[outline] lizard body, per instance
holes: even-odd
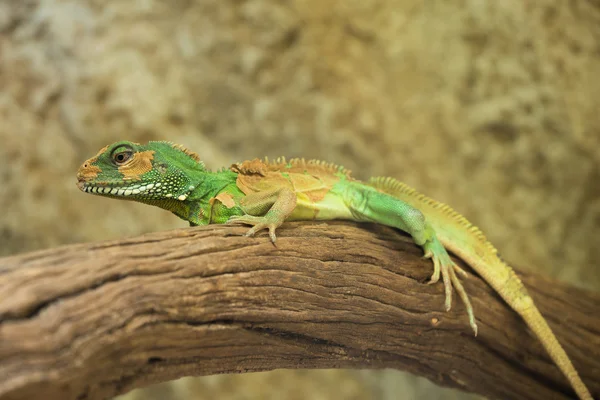
[[[404,184],[391,178],[373,178],[367,182],[361,182],[352,178],[349,171],[341,167],[319,161],[299,159],[287,161],[282,158],[272,161],[255,159],[232,165],[229,169],[212,172],[206,169],[197,154],[171,142],[150,142],[145,145],[124,141],[103,148],[81,166],[77,174],[78,186],[82,191],[109,197],[136,201],[167,209],[193,225],[240,223],[252,226],[247,237],[267,228],[272,242],[276,241],[275,231],[284,221],[342,219],[380,223],[400,229],[410,234],[416,244],[422,247],[426,258],[432,258],[434,269],[430,282],[435,284],[441,276],[445,289],[445,309],[450,310],[454,288],[466,307],[470,325],[477,336],[477,326],[471,304],[458,276],[467,274],[450,259],[447,250],[452,251],[468,264],[519,314],[541,342],[581,399],[592,399],[591,395],[542,315],[536,307],[521,281],[510,267],[499,258],[496,250],[481,231],[448,206],[430,199]]]

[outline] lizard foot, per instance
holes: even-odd
[[[242,216],[231,216],[227,222],[229,224],[241,224],[252,225],[253,227],[246,232],[245,236],[252,236],[256,233],[264,229],[268,229],[270,238],[274,245],[276,241],[276,235],[274,230],[282,224],[277,222],[271,221],[265,217],[261,217],[248,215]]]
[[[446,250],[438,240],[435,238],[423,245],[425,253],[424,258],[431,258],[434,265],[434,271],[428,284],[432,284],[438,282],[441,275],[444,284],[445,292],[445,308],[447,312],[451,309],[452,301],[452,292],[453,286],[464,304],[469,318],[470,325],[476,337],[478,330],[471,303],[465,290],[461,282],[458,278],[457,273],[465,277],[468,276],[466,272],[452,261]]]
[[[428,259],[433,259],[434,265],[434,271],[432,275],[428,284],[433,284],[439,281],[441,271],[440,266],[439,257],[434,257],[434,253],[428,249],[423,258]],[[467,272],[455,263],[451,261],[453,269],[456,273],[460,274],[463,278],[467,278],[468,276]]]

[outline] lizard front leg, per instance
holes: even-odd
[[[244,197],[240,202],[240,206],[247,215],[239,216],[233,216],[229,218],[228,223],[240,223],[254,226],[246,233],[246,236],[252,236],[257,232],[264,229],[268,229],[271,241],[275,244],[276,238],[275,231],[295,209],[297,200],[296,195],[292,189],[286,187],[272,190],[252,193]]]

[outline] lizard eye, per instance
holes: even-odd
[[[132,157],[133,153],[131,150],[124,150],[126,151],[122,151],[114,153],[112,157],[114,162],[118,165],[122,165],[125,163]]]

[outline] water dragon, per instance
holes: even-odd
[[[472,330],[477,336],[477,324],[469,298],[458,276],[467,275],[449,256],[448,251],[457,255],[482,277],[528,325],[568,380],[581,399],[592,399],[591,395],[546,321],[534,304],[523,284],[510,267],[498,256],[497,251],[480,230],[451,208],[420,193],[403,183],[389,177],[376,177],[364,182],[352,178],[350,172],[342,167],[316,160],[293,159],[288,161],[282,158],[273,161],[257,159],[241,162],[214,172],[207,169],[197,154],[180,145],[156,140],[143,145],[127,141],[121,141],[105,147],[81,166],[77,172],[78,186],[84,192],[114,198],[138,201],[165,209],[194,225],[237,223],[251,225],[247,237],[266,229],[272,241],[276,242],[276,229],[285,221],[342,219],[373,222],[397,228],[411,235],[415,243],[423,248],[424,257],[432,259],[433,271],[430,282],[435,284],[441,277],[445,290],[445,309],[450,311],[454,289],[464,304]]]

